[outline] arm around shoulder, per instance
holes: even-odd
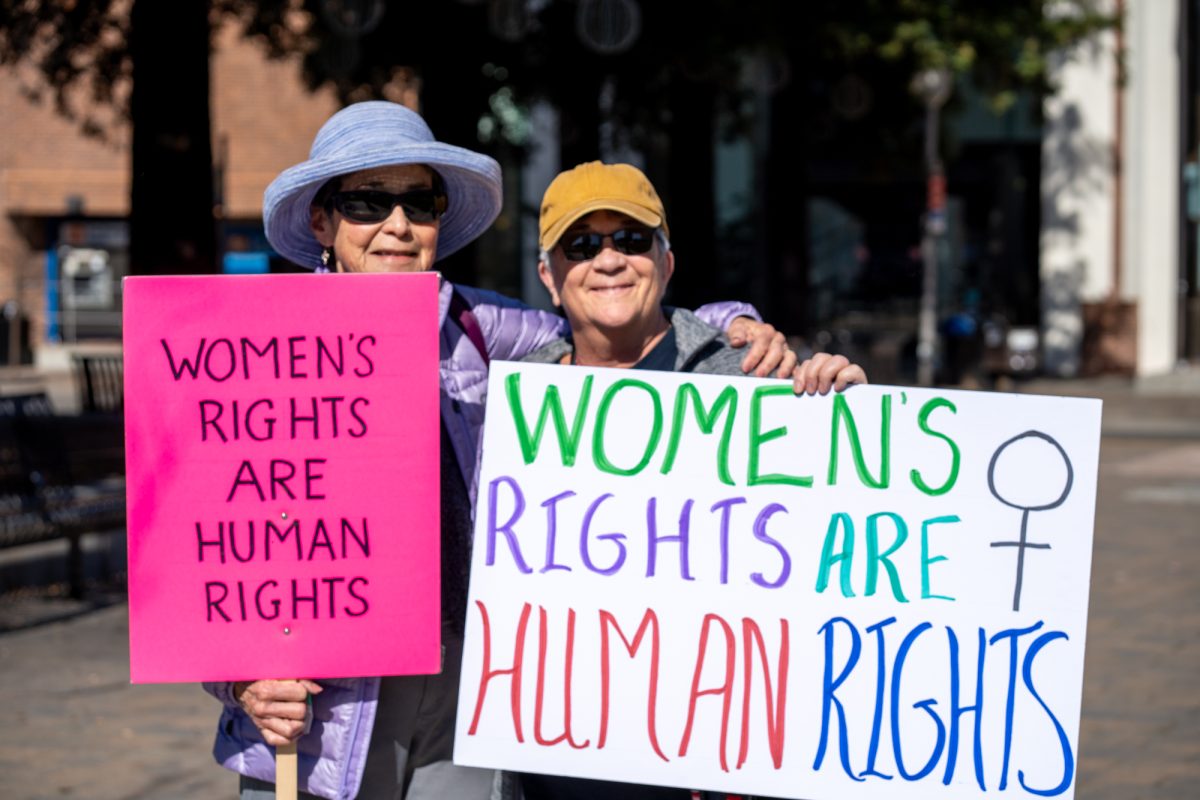
[[[566,320],[554,313],[533,308],[517,300],[491,291],[463,286],[455,286],[466,301],[477,321],[488,349],[488,358],[499,360],[517,360],[550,342],[565,336],[569,331]]]

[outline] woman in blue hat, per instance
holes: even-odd
[[[442,280],[440,294],[442,592],[444,667],[439,675],[306,681],[260,681],[204,684],[224,705],[213,753],[221,764],[241,774],[242,800],[267,800],[273,797],[274,746],[298,740],[300,787],[304,795],[331,798],[490,798],[501,782],[494,771],[457,766],[451,763],[464,618],[474,484],[486,396],[488,363],[492,359],[518,359],[567,333],[565,320],[500,295]],[[265,191],[264,224],[269,242],[282,256],[318,272],[406,272],[427,270],[483,233],[500,213],[502,198],[500,165],[488,156],[437,141],[419,114],[389,102],[364,102],[347,107],[330,118],[315,137],[308,160],[283,171]],[[745,370],[789,376],[797,360],[772,327],[746,318],[754,309],[743,304],[723,303],[698,310],[702,317],[741,341],[749,341]]]

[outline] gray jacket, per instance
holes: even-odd
[[[678,351],[674,371],[724,375],[742,375],[741,362],[745,355],[744,351],[732,349],[726,336],[718,329],[702,321],[692,312],[681,308],[663,307],[675,331],[676,345]],[[545,345],[524,357],[522,361],[540,363],[560,363],[562,359],[573,351],[573,341],[568,338],[560,338]]]

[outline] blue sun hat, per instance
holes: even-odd
[[[317,192],[329,179],[361,170],[392,165],[423,164],[437,171],[445,185],[449,207],[440,219],[437,250],[437,260],[456,252],[483,233],[497,217],[502,205],[502,182],[499,164],[490,157],[466,149],[436,141],[425,121],[416,113],[399,104],[383,101],[370,101],[350,105],[332,116],[320,129],[313,142],[308,160],[282,171],[264,192],[264,226],[267,239],[276,251],[298,265],[319,270],[323,249],[310,229],[310,207]]]

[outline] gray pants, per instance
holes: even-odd
[[[489,800],[496,774],[494,770],[457,766],[451,762],[462,650],[462,637],[443,626],[445,662],[443,671],[439,675],[390,677],[382,678],[377,714],[369,748],[362,785],[358,797],[362,800],[440,800],[447,798],[466,800]],[[240,787],[240,800],[274,800],[274,784],[242,776]],[[320,800],[311,794],[300,792],[301,800]]]

